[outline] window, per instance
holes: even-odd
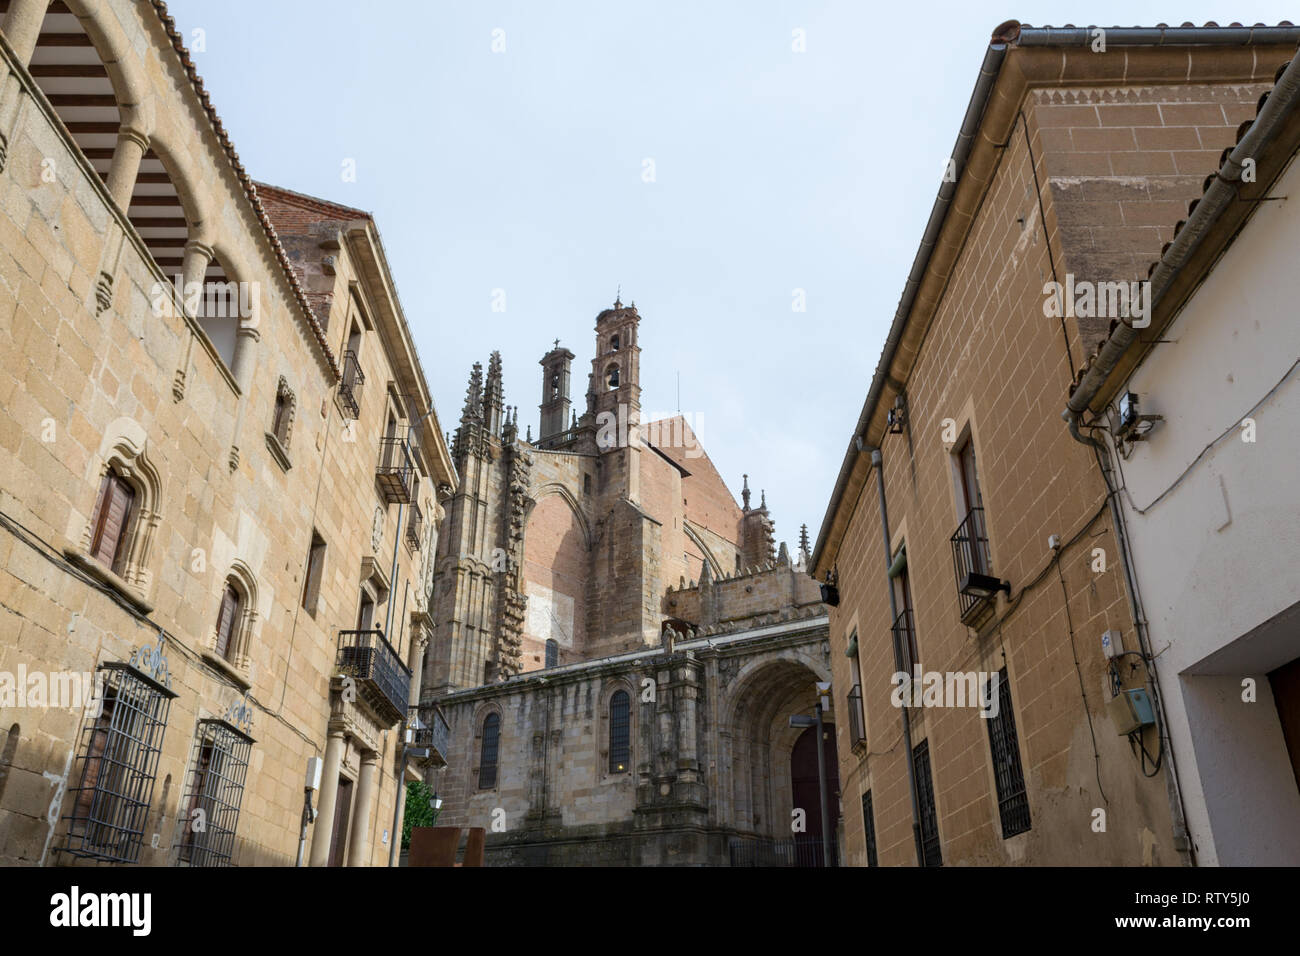
[[[550,393],[551,399],[555,399],[559,397],[560,389],[560,376],[557,374],[552,374],[551,378]]]
[[[356,630],[361,631],[369,631],[375,628],[375,601],[364,587],[361,593]]]
[[[942,866],[942,859],[930,759],[927,739],[916,746],[913,751],[913,765],[920,811],[920,824],[923,854],[922,866]]]
[[[483,721],[481,751],[478,781],[478,789],[492,789],[496,787],[500,725],[500,716],[494,712],[488,714]]]
[[[620,338],[617,334],[611,337],[610,344],[610,350],[616,352],[620,350]]]
[[[862,807],[867,859],[867,865],[872,868],[879,865],[878,861],[873,806],[872,793],[869,789],[862,797]]]
[[[626,691],[620,689],[611,697],[609,707],[609,773],[627,773],[630,760],[630,698]]]
[[[849,641],[849,653],[853,660],[855,683],[848,695],[847,710],[849,718],[850,740],[851,748],[866,741],[865,722],[865,711],[861,686],[861,658],[858,640],[858,634],[855,627]]]
[[[295,410],[296,400],[285,379],[281,377],[278,384],[273,416],[272,433],[284,450],[288,449]]]
[[[989,554],[989,542],[975,456],[973,440],[968,436],[954,452],[954,477],[961,521],[950,539],[962,621],[970,626],[978,626],[995,599],[997,590],[1010,588],[993,576]]]
[[[1009,686],[1007,670],[1004,666],[997,675],[998,710],[996,716],[987,719],[988,730],[998,798],[1000,819],[1004,839],[1029,830],[1031,826],[1027,796],[1018,745],[1018,740]],[[985,699],[992,701],[991,686]]]
[[[302,607],[314,616],[318,603],[326,549],[325,542],[314,529],[307,561],[304,589],[302,599]]]
[[[144,648],[136,651],[128,662],[102,663],[97,676],[102,677],[100,711],[86,726],[75,768],[69,779],[77,784],[69,788],[71,813],[62,850],[73,856],[117,863],[138,862],[171,702],[177,695],[170,690],[160,642],[158,649]]]
[[[136,492],[121,476],[110,470],[103,478],[91,523],[92,531],[90,553],[93,558],[116,573],[121,574],[127,551],[126,540]]]
[[[547,639],[545,646],[545,667],[549,668],[557,666],[558,662],[558,642],[554,639]]]
[[[895,605],[899,611],[893,630],[896,671],[914,675],[920,666],[919,649],[916,633],[908,573],[905,563],[891,580],[891,587],[894,591]]]
[[[613,390],[619,388],[619,369],[617,365],[610,365],[606,371],[606,383],[609,390]]]
[[[217,622],[215,648],[217,655],[228,660],[232,659],[242,603],[241,595],[232,582],[228,582],[223,592]]]
[[[190,788],[181,801],[187,812],[181,822],[181,839],[179,860],[192,866],[229,866],[234,850],[234,843],[253,739],[225,720],[208,719],[200,721],[195,750],[195,763],[190,776]]]

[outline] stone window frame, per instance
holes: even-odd
[[[147,438],[143,428],[132,420],[117,422],[106,436],[101,452],[102,459],[98,468],[88,477],[94,500],[98,499],[105,477],[111,472],[128,484],[135,494],[132,511],[122,538],[124,553],[119,562],[120,571],[115,572],[92,557],[90,551],[94,534],[93,502],[78,543],[64,548],[64,554],[74,563],[127,598],[133,605],[148,614],[154,608],[148,597],[153,577],[150,567],[154,538],[161,522],[162,478],[147,452]]]
[[[638,736],[638,710],[639,694],[631,681],[623,676],[605,680],[601,688],[598,714],[597,741],[601,782],[614,782],[634,775]],[[611,704],[613,696],[620,690],[627,692],[629,699],[629,748],[627,769],[621,772],[609,770],[610,759]]]
[[[485,703],[475,710],[473,720],[474,729],[472,759],[469,768],[469,792],[473,793],[500,792],[503,761],[503,748],[505,724],[503,709],[497,701],[490,701]],[[498,719],[496,770],[493,787],[479,787],[483,748],[484,727],[487,719],[493,713]]]
[[[296,415],[296,396],[285,376],[281,375],[277,384],[275,400],[276,405],[283,399],[284,403],[284,411],[280,419],[278,432],[275,413],[273,409],[270,429],[264,433],[268,447],[278,464],[287,472],[292,465],[288,453],[291,441],[292,430]]]
[[[215,590],[215,602],[207,618],[211,623],[202,648],[202,659],[214,665],[244,689],[251,687],[250,670],[251,649],[258,630],[259,619],[259,594],[256,579],[251,570],[242,560],[236,559],[227,573],[221,580],[221,587]],[[218,652],[220,608],[226,586],[233,586],[240,598],[238,616],[231,634],[226,657]]]

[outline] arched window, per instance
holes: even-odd
[[[620,350],[620,337],[617,335],[613,335],[610,341],[610,350],[616,352]]]
[[[121,576],[127,553],[127,537],[133,515],[136,493],[131,484],[111,467],[103,476],[91,522],[90,556]]]
[[[283,449],[288,450],[296,406],[295,397],[285,378],[281,377],[278,382],[273,415],[272,428],[272,433]]]
[[[560,376],[557,374],[553,374],[551,378],[551,398],[554,399],[559,397],[560,387]]]
[[[218,615],[215,643],[215,653],[228,660],[232,659],[238,634],[239,620],[243,606],[242,597],[233,582],[227,582],[222,597]]]
[[[558,662],[558,642],[554,639],[547,639],[545,647],[545,667],[549,668],[557,666]]]
[[[500,716],[493,711],[485,717],[482,727],[482,738],[478,785],[479,789],[492,789],[496,786],[500,727]]]
[[[626,691],[620,689],[611,697],[609,707],[609,773],[623,773],[628,771],[630,762],[630,699]]]
[[[606,371],[606,382],[608,389],[613,390],[619,388],[619,369],[617,365],[610,365]]]

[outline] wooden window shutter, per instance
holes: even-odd
[[[123,542],[135,492],[126,482],[111,472],[105,476],[96,509],[92,542],[92,557],[117,572],[124,554]]]
[[[232,637],[234,633],[239,609],[239,595],[233,585],[227,584],[222,598],[217,627],[217,634],[216,653],[223,658],[228,658],[231,650]]]

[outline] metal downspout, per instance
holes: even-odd
[[[909,709],[905,702],[902,709],[903,732],[907,755],[908,780],[913,820],[912,826],[918,867],[924,867],[924,854],[920,823],[920,811],[911,736]],[[885,553],[886,581],[891,612],[891,621],[897,621],[897,609],[892,580],[887,576],[890,565],[890,535],[882,466],[883,457],[880,449],[871,449],[871,461],[877,475],[879,506]]]

